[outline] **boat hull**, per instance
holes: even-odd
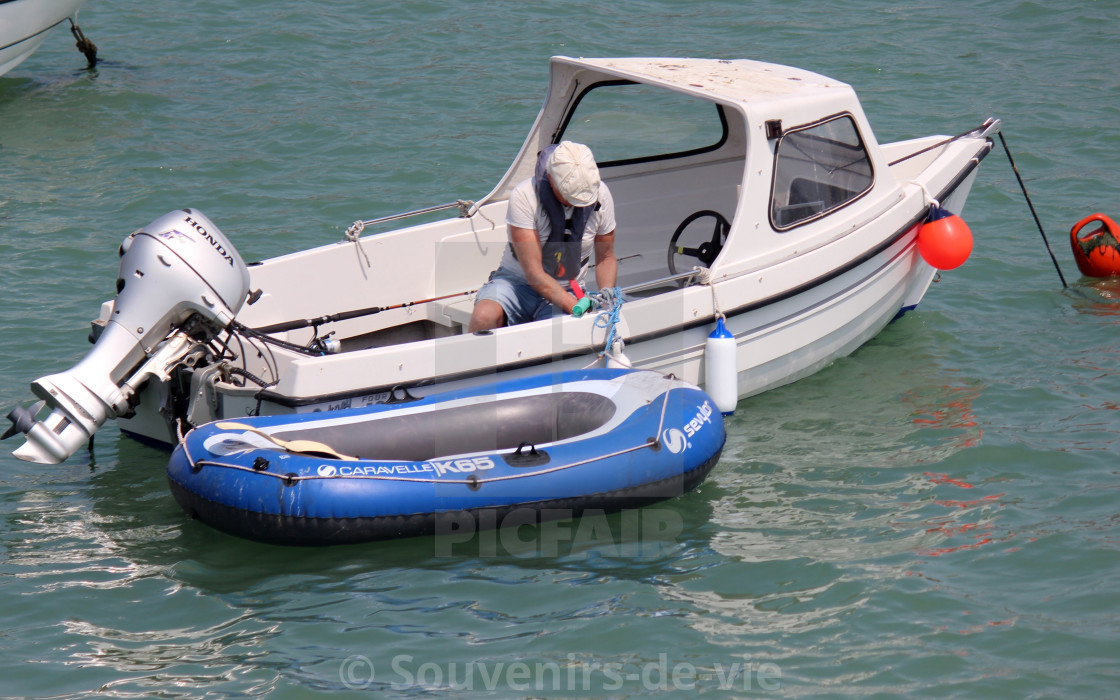
[[[296,545],[338,544],[435,534],[460,534],[467,530],[622,510],[676,497],[698,486],[718,460],[726,436],[721,417],[705,393],[683,382],[649,372],[590,370],[501,382],[470,390],[440,394],[407,403],[301,416],[246,419],[235,424],[213,423],[190,432],[172,455],[167,472],[173,494],[187,513],[218,529],[253,540]],[[259,432],[286,439],[320,438],[336,449],[365,454],[353,461],[283,451]]]
[[[28,58],[42,43],[51,29],[75,14],[86,0],[10,0],[6,2],[0,2],[0,75],[7,73]]]
[[[917,306],[937,273],[917,252],[918,220],[912,220],[880,236],[873,248],[848,263],[798,288],[786,290],[764,300],[735,305],[763,275],[747,276],[716,287],[728,329],[736,339],[737,392],[742,399],[798,380],[855,351],[891,322]],[[404,386],[419,396],[436,391],[459,390],[501,378],[524,378],[542,372],[572,371],[589,366],[601,349],[605,330],[592,331],[597,346],[568,344],[569,337],[586,337],[568,329],[571,319],[563,318],[535,333],[526,326],[504,329],[503,334],[544,335],[548,347],[535,358],[519,351],[502,356],[503,347],[521,347],[522,339],[497,340],[484,352],[445,341],[463,341],[460,337],[412,345],[398,355],[403,365],[424,362],[417,381],[401,380],[397,372],[392,383],[355,385],[353,372],[347,375],[348,386],[343,392],[314,393],[217,385],[221,416],[304,413],[370,405],[387,399],[395,387]],[[673,375],[703,388],[706,340],[715,325],[713,293],[701,287],[689,298],[679,298],[656,305],[658,300],[640,299],[623,304],[620,336],[625,339],[625,358],[633,367]],[[974,168],[941,195],[941,201],[961,212],[976,175]],[[159,416],[148,425],[140,418],[121,422],[123,430],[141,435],[162,435],[168,430]],[[365,365],[397,364],[395,356],[364,360]],[[336,355],[319,360],[324,367],[347,359]],[[141,402],[149,406],[160,405],[163,398],[155,394]],[[307,370],[307,375],[321,377],[324,373]],[[474,366],[463,357],[478,357]]]

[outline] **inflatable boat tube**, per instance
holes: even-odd
[[[246,418],[205,424],[184,435],[167,468],[172,494],[187,513],[220,530],[257,541],[304,545],[336,544],[433,534],[452,534],[467,524],[473,528],[500,526],[515,511],[517,524],[641,506],[678,496],[698,486],[717,462],[725,440],[723,419],[709,396],[695,386],[651,371],[597,369],[541,375],[439,394],[405,402],[318,413]]]

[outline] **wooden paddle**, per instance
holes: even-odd
[[[273,443],[289,452],[307,454],[320,454],[344,461],[358,461],[357,457],[341,454],[326,444],[310,440],[297,440],[287,441],[273,436],[263,431],[242,423],[225,421],[216,423],[216,427],[225,430],[244,430],[263,437]]]

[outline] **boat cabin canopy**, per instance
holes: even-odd
[[[705,261],[714,270],[734,260],[736,268],[765,251],[771,255],[786,256],[817,229],[812,223],[858,199],[884,199],[898,191],[853,89],[848,84],[797,68],[749,60],[650,58],[551,58],[550,83],[545,102],[513,165],[482,203],[506,200],[515,184],[533,175],[538,152],[548,145],[570,139],[589,144],[614,195],[620,228],[616,246],[619,257],[652,258],[639,240],[656,237],[664,243],[672,227],[700,210],[714,211],[730,222],[731,233],[747,228],[773,237],[761,245],[758,236],[729,235],[718,260]],[[644,264],[631,262],[620,268],[620,283],[658,276],[653,268],[665,269],[664,258]],[[687,271],[696,261],[691,259],[681,266]]]

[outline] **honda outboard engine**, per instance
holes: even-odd
[[[27,441],[13,453],[22,460],[47,464],[59,463],[78,451],[107,419],[130,414],[139,389],[152,376],[166,380],[177,363],[201,342],[207,342],[231,323],[248,295],[249,271],[231,243],[205,215],[191,208],[170,212],[129,236],[120,247],[121,260],[116,296],[108,322],[90,353],[70,370],[41,378],[31,384],[32,391],[53,409],[42,422],[35,419],[43,404],[31,410],[18,407],[8,415],[13,425],[4,438],[18,431],[24,433]]]

